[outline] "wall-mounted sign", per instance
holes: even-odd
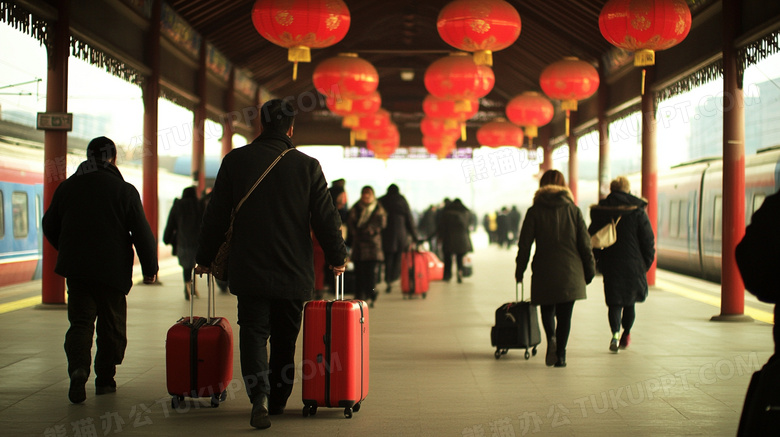
[[[72,131],[73,122],[72,124],[73,117],[73,113],[38,113],[37,114],[37,130],[61,130]]]

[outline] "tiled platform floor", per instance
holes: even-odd
[[[301,416],[300,386],[298,382],[285,414],[273,417],[271,429],[259,431],[249,427],[250,406],[239,377],[235,298],[230,295],[217,295],[217,314],[228,317],[236,330],[234,378],[227,401],[218,408],[208,408],[208,400],[188,400],[184,409],[172,411],[165,383],[165,334],[170,325],[189,310],[182,291],[180,270],[171,259],[163,263],[162,286],[135,286],[129,295],[128,326],[129,344],[124,364],[117,371],[118,393],[94,397],[92,378],[88,383],[88,399],[83,405],[71,405],[67,398],[68,381],[62,344],[68,324],[65,311],[31,307],[0,313],[0,436],[126,436],[235,435],[254,434],[297,436],[514,436],[535,435],[576,436],[734,436],[750,374],[766,362],[773,349],[770,325],[764,322],[734,323],[709,321],[717,313],[719,286],[660,271],[646,303],[639,305],[630,348],[615,355],[607,350],[610,337],[600,276],[588,288],[589,298],[575,305],[567,368],[549,368],[544,365],[545,341],[540,346],[538,355],[528,360],[516,349],[496,361],[489,336],[496,306],[514,298],[514,252],[489,246],[472,254],[476,273],[462,284],[434,282],[426,299],[403,300],[397,286],[390,295],[383,292],[370,314],[371,370],[370,392],[361,409],[348,421],[340,409],[320,409],[314,418]],[[40,283],[0,290],[0,305],[40,293]],[[745,301],[750,313],[771,322],[771,309],[748,296]],[[205,314],[205,299],[199,299],[200,312]]]

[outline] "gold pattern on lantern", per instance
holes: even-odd
[[[491,27],[489,23],[482,19],[472,20],[470,26],[472,31],[477,32],[475,33],[481,34],[485,33],[489,31]]]
[[[640,31],[644,31],[651,27],[651,21],[646,18],[648,17],[644,16],[638,16],[631,22],[632,28],[633,28]]]
[[[335,30],[336,29],[340,26],[341,22],[339,16],[331,13],[325,21],[326,28],[331,31]]]
[[[289,11],[285,10],[280,10],[282,11],[278,11],[274,18],[277,23],[283,26],[288,26],[292,24],[294,17]]]

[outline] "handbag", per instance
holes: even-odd
[[[622,216],[618,216],[617,220],[612,219],[610,222],[600,229],[593,235],[591,237],[591,244],[593,249],[603,249],[611,246],[617,241],[617,234],[616,227]]]
[[[225,240],[220,246],[214,259],[211,264],[211,273],[216,279],[223,280],[227,280],[228,274],[228,262],[232,236],[234,219],[237,213],[242,205],[252,193],[254,190],[270,171],[288,151],[293,150],[288,148],[281,153],[270,165],[257,180],[244,197],[239,202],[231,212],[230,223],[225,235]]]

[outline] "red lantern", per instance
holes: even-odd
[[[420,128],[423,136],[432,137],[447,137],[457,139],[460,135],[460,130],[457,123],[451,123],[452,119],[436,118],[427,116],[422,119]]]
[[[483,76],[477,65],[466,53],[459,52],[435,61],[426,69],[424,80],[425,86],[429,93],[440,98],[454,100],[461,104],[465,104],[465,101],[476,99],[480,91],[480,82]]]
[[[577,101],[591,97],[598,89],[600,81],[597,70],[591,65],[574,57],[567,57],[550,65],[543,70],[540,77],[540,84],[542,89],[549,98],[561,100],[561,108],[566,111],[566,135],[569,136],[569,111],[577,111]]]
[[[422,143],[428,152],[435,155],[440,159],[444,158],[456,148],[455,140],[453,138],[449,137],[423,136]]]
[[[461,131],[461,140],[466,141],[466,130],[465,121],[470,119],[477,114],[479,107],[479,103],[476,99],[458,102],[451,100],[439,98],[432,95],[427,95],[423,102],[423,110],[427,116],[435,118],[444,118],[447,128],[452,128],[460,125]]]
[[[692,22],[690,10],[685,0],[609,0],[602,9],[599,18],[599,26],[601,33],[608,42],[617,47],[634,52],[634,66],[646,66],[655,64],[655,51],[668,49],[678,44],[688,36]],[[645,71],[643,68],[641,92],[644,95],[644,83]]]
[[[350,128],[357,127],[359,117],[374,113],[381,108],[381,97],[379,93],[375,91],[365,96],[357,97],[352,99],[331,97],[326,98],[326,106],[335,114],[343,117],[342,123],[342,127],[346,127]]]
[[[477,85],[476,92],[474,97],[478,99],[486,96],[493,89],[495,82],[495,76],[492,69],[488,66],[484,65],[478,65],[478,72]]]
[[[368,131],[383,130],[387,128],[390,125],[391,121],[389,112],[383,109],[380,109],[373,113],[358,118],[358,126],[354,129],[357,140],[366,140]]]
[[[655,56],[653,52],[667,49],[676,45],[686,38],[691,28],[691,15],[690,10],[685,0],[608,0],[602,9],[599,18],[599,26],[601,33],[609,43],[625,50],[634,51],[634,66],[654,65]]]
[[[375,156],[380,159],[388,159],[400,145],[400,135],[396,125],[393,123],[389,123],[385,128],[377,130],[368,131],[367,140],[367,148],[374,152]]]
[[[288,49],[288,61],[294,62],[293,80],[297,80],[297,62],[310,62],[310,48],[321,48],[328,47],[341,41],[349,29],[351,18],[348,8],[342,0],[256,0],[252,10],[252,21],[259,34],[272,43]]]
[[[520,16],[512,5],[502,0],[455,0],[445,6],[440,12],[437,19],[437,29],[440,36],[446,43],[461,50],[474,52],[474,59],[477,64],[484,65],[492,65],[492,51],[497,51],[508,47],[516,41],[521,31],[521,23]]]
[[[487,123],[480,127],[477,132],[477,140],[481,146],[495,147],[510,146],[521,147],[523,142],[523,130],[509,122],[502,119],[498,119]]]
[[[379,77],[377,71],[371,63],[350,53],[343,53],[336,57],[329,58],[318,64],[313,73],[313,84],[318,91],[327,97],[333,97],[337,99],[349,99],[359,96],[365,96],[375,91],[378,86]]]
[[[554,113],[554,109],[552,103],[538,92],[527,91],[509,101],[506,107],[506,112],[507,116],[512,123],[525,127],[525,134],[529,139],[529,148],[531,145],[532,139],[538,136],[538,127],[546,125],[552,120]]]

